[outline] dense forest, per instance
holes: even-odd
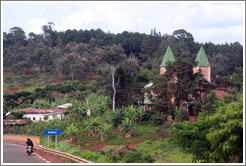
[[[172,48],[175,58],[180,57],[188,59],[193,63],[198,51],[201,46],[203,46],[210,62],[212,71],[212,82],[217,87],[223,87],[228,88],[232,86],[232,74],[241,72],[243,64],[243,48],[241,44],[237,42],[229,44],[228,43],[217,45],[209,42],[204,44],[195,42],[192,34],[183,30],[175,30],[172,35],[162,34],[155,29],[151,30],[150,35],[130,32],[125,31],[117,34],[113,34],[109,32],[105,33],[101,29],[81,30],[71,30],[69,29],[64,32],[57,32],[54,28],[54,23],[50,22],[46,25],[42,26],[43,33],[39,34],[29,33],[27,36],[24,31],[19,27],[14,27],[10,29],[8,33],[4,32],[3,37],[3,62],[4,70],[11,70],[12,72],[33,73],[37,73],[50,72],[62,78],[66,78],[70,80],[78,80],[83,81],[89,75],[96,75],[98,89],[106,89],[107,95],[111,94],[112,89],[109,81],[111,76],[108,68],[113,62],[117,67],[115,71],[116,88],[120,90],[116,94],[116,107],[124,105],[133,104],[131,101],[135,102],[142,96],[141,89],[149,82],[150,76],[159,73],[159,67],[168,46]],[[106,55],[113,51],[123,55],[117,57],[112,61]],[[121,99],[121,102],[117,101],[117,97]]]
[[[42,34],[26,33],[19,27],[14,27],[3,33],[3,64],[5,85],[15,80],[7,76],[7,73],[14,73],[21,76],[20,81],[27,84],[29,76],[34,77],[40,77],[48,73],[48,77],[56,77],[66,81],[56,84],[50,84],[46,82],[44,86],[36,87],[30,91],[22,90],[13,94],[4,93],[4,118],[7,112],[15,109],[31,107],[38,108],[53,108],[58,105],[70,102],[75,105],[65,112],[66,118],[62,121],[57,119],[47,122],[31,123],[20,129],[14,128],[11,133],[40,135],[39,131],[48,127],[62,129],[64,132],[62,138],[70,137],[71,141],[78,140],[94,139],[96,137],[103,141],[108,140],[121,140],[115,133],[121,134],[121,130],[128,139],[133,135],[138,139],[142,139],[144,131],[150,131],[145,143],[137,150],[119,157],[110,150],[110,155],[104,152],[99,155],[103,158],[92,159],[97,162],[134,162],[134,155],[138,156],[139,162],[155,162],[155,157],[162,158],[168,148],[171,152],[174,148],[180,148],[182,152],[192,154],[193,162],[242,162],[242,145],[243,123],[242,119],[243,97],[243,47],[239,42],[222,44],[204,43],[195,42],[192,34],[183,29],[176,30],[171,34],[162,34],[155,29],[150,30],[150,34],[143,34],[136,32],[124,32],[116,34],[104,32],[100,29],[82,30],[67,30],[63,32],[57,32],[54,28],[54,23],[50,22],[42,27]],[[195,64],[195,58],[201,46],[203,46],[211,66],[211,84],[203,79],[201,73],[194,74],[192,69]],[[153,110],[144,111],[142,107],[146,90],[143,87],[150,82],[154,83],[153,90],[158,95],[155,101]],[[181,101],[187,101],[188,93],[193,95],[191,102],[193,107],[204,111],[199,116],[198,120],[194,122],[189,121],[189,115],[179,106]],[[175,63],[168,64],[170,69],[164,75],[160,75],[160,64],[169,45],[176,59]],[[217,98],[214,91],[215,87],[223,87],[230,95],[221,100]],[[178,87],[180,93],[175,95],[177,101],[173,104],[171,100],[173,87]],[[204,92],[209,92],[206,101],[201,101],[198,95]],[[176,73],[179,80],[175,85],[168,84]],[[14,114],[16,119],[22,118],[23,114]],[[172,115],[172,121],[167,121],[168,115]],[[148,141],[157,138],[162,142]],[[91,117],[86,116],[89,109],[91,113]]]

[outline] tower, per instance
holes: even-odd
[[[195,73],[199,71],[199,69],[201,70],[202,74],[203,74],[205,79],[207,79],[207,81],[211,82],[211,69],[210,64],[208,60],[207,56],[203,48],[202,46],[199,51],[195,60],[195,62],[199,63],[194,67],[193,68],[193,72]]]
[[[167,64],[169,62],[174,62],[175,60],[173,53],[170,46],[169,45],[164,55],[164,57],[160,66],[160,74],[164,74],[166,70]]]

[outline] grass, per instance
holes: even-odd
[[[163,141],[146,141],[143,143],[137,145],[136,149],[138,150],[156,157],[158,163],[164,162],[179,163],[192,163],[193,157],[193,155],[188,153],[188,154],[183,151],[180,147],[174,146],[170,144],[165,140]]]
[[[132,133],[132,137],[130,138],[126,138],[124,132],[117,128],[118,129],[109,129],[109,130],[105,132],[106,139],[105,141],[101,141],[100,138],[100,136],[96,137],[93,137],[88,134],[90,132],[88,131],[79,134],[78,137],[79,145],[83,148],[87,148],[91,146],[100,145],[98,144],[113,145],[122,145],[137,142],[143,142],[148,139],[155,140],[157,139],[157,135],[155,133],[155,127],[150,125],[137,125],[134,129]]]

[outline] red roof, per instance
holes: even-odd
[[[65,110],[63,109],[43,109],[29,108],[23,108],[25,109],[21,109],[10,111],[13,112],[23,112],[29,114],[40,114],[55,113],[61,113]]]
[[[223,99],[223,97],[228,95],[230,94],[226,92],[224,88],[216,88],[215,91],[217,96],[221,99]]]

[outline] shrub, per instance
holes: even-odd
[[[185,121],[189,120],[189,112],[187,110],[181,109],[180,109],[175,117],[175,122]]]

